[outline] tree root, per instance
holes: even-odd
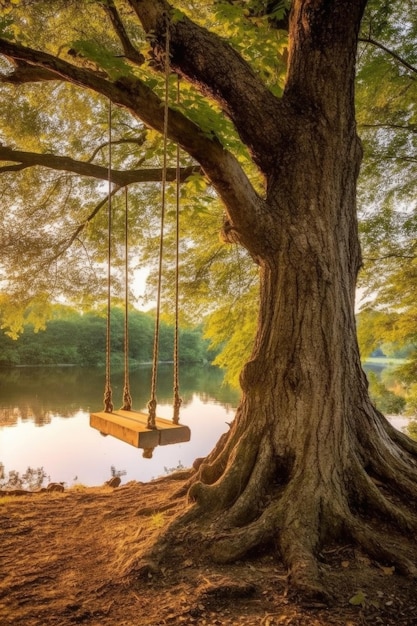
[[[228,504],[235,502],[240,495],[243,487],[247,484],[255,464],[258,452],[249,433],[245,433],[233,449],[229,457],[227,467],[221,477],[216,483],[211,485],[204,484],[201,480],[192,484],[189,493],[190,498],[196,500],[203,509],[213,511],[226,508]],[[202,473],[204,469],[204,463],[201,467]],[[239,450],[239,456],[236,455]]]
[[[261,503],[260,500],[262,495],[259,489],[259,485],[266,484],[270,484],[275,471],[275,465],[273,461],[273,449],[268,439],[264,438],[260,446],[261,454],[259,454],[252,472],[246,487],[240,496],[222,518],[222,523],[224,527],[233,526],[242,526],[254,518],[259,512]]]
[[[417,442],[395,428],[389,421],[384,418],[383,423],[384,429],[392,441],[398,445],[413,457],[417,460]]]
[[[377,561],[382,561],[395,566],[399,573],[417,578],[417,569],[416,565],[400,552],[398,546],[392,547],[387,546],[388,540],[387,536],[379,536],[373,528],[368,527],[363,523],[358,522],[355,518],[351,517],[345,520],[347,531],[355,542],[359,545],[373,558]]]
[[[321,546],[326,537],[320,537],[320,517],[310,519],[309,525],[304,518],[304,525],[293,525],[293,512],[289,513],[284,499],[272,503],[257,520],[246,526],[222,536],[214,544],[210,553],[212,558],[218,563],[228,563],[242,558],[255,548],[276,541],[281,555],[288,569],[290,592],[301,596],[305,599],[329,603],[331,595],[322,582],[317,556]],[[335,526],[342,537],[349,536],[372,558],[379,562],[395,565],[397,572],[417,578],[417,567],[395,546],[390,546],[388,537],[377,532],[349,512],[347,507],[335,507],[333,511]],[[371,500],[381,512],[387,514],[404,530],[410,531],[410,518],[414,527],[414,520],[385,500],[369,478],[363,484],[369,494],[372,490]],[[293,511],[297,507],[293,504]]]
[[[389,486],[394,489],[397,494],[405,496],[407,500],[411,499],[417,504],[417,444],[394,428],[383,415],[371,406],[371,417],[377,431],[378,437],[373,429],[366,428],[366,425],[359,420],[357,438],[360,445],[363,466],[366,467],[367,472],[373,474]],[[363,427],[363,436],[359,431]]]
[[[417,516],[401,509],[392,503],[383,495],[374,482],[358,464],[358,470],[355,474],[355,491],[358,499],[370,513],[374,515],[379,513],[383,519],[392,520],[399,530],[406,532],[417,532]]]
[[[280,503],[275,503],[269,506],[257,520],[238,530],[234,530],[227,534],[216,540],[210,552],[213,559],[219,563],[227,563],[236,561],[244,556],[251,550],[259,546],[269,543],[275,537],[281,516],[281,507]]]
[[[405,462],[401,460],[389,450],[384,450],[385,454],[379,453],[373,454],[370,461],[370,467],[379,478],[395,489],[397,493],[402,494],[417,503],[417,471],[407,466]]]
[[[205,484],[214,484],[221,476],[226,467],[230,452],[233,447],[232,442],[233,438],[230,432],[223,434],[214,450],[202,463],[199,468],[200,478]]]
[[[301,596],[304,601],[322,602],[328,605],[331,601],[331,594],[325,587],[321,581],[321,576],[318,564],[317,559],[312,553],[305,549],[300,545],[298,549],[292,550],[291,559],[286,558],[286,563],[289,573],[289,595]]]
[[[180,508],[178,497],[189,488],[189,500],[195,502],[175,518],[149,551],[136,561],[133,570],[136,575],[154,575],[166,556],[175,550],[179,555],[183,545],[198,544],[210,559],[223,565],[243,558],[258,548],[273,545],[288,569],[289,591],[310,601],[328,602],[331,596],[323,581],[319,555],[326,543],[350,539],[373,559],[383,564],[394,565],[398,572],[417,578],[417,566],[396,543],[400,544],[400,532],[409,537],[417,532],[417,518],[412,505],[417,502],[417,468],[414,455],[414,445],[402,445],[404,437],[391,433],[375,412],[366,424],[363,419],[338,450],[336,455],[328,454],[320,439],[312,437],[296,459],[293,450],[288,449],[288,459],[278,454],[274,433],[268,432],[266,423],[246,428],[236,423],[228,433],[222,437],[212,453],[189,475],[182,475],[184,483],[169,502],[163,503],[163,509]],[[279,466],[286,467],[291,469],[280,478],[279,488],[274,480]],[[398,534],[389,534],[390,525]],[[367,429],[360,438],[361,429]]]
[[[193,475],[190,479],[184,486],[182,492],[188,494],[194,483],[200,481],[206,485],[214,484],[222,475],[226,468],[229,456],[236,443],[235,426],[233,426],[233,430],[225,433],[221,436],[215,447],[206,458],[196,459],[193,465],[194,471],[197,472],[197,477]]]
[[[304,600],[324,602],[329,603],[331,596],[322,583],[317,559],[314,555],[314,548],[311,543],[308,531],[300,532],[295,538],[293,529],[286,528],[286,518],[284,502],[280,501],[270,505],[256,521],[242,528],[229,533],[216,541],[210,552],[211,557],[217,562],[223,564],[233,562],[244,557],[257,547],[265,546],[273,542],[278,542],[282,557],[288,569],[291,593],[302,596]],[[312,530],[312,535],[318,538],[318,528]]]

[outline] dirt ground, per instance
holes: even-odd
[[[364,625],[417,625],[417,583],[399,575],[387,564],[376,564],[347,544],[320,554],[324,580],[334,599],[332,606],[304,603],[287,595],[287,575],[277,559],[267,553],[255,555],[249,560],[226,566],[215,565],[207,560],[199,544],[185,538],[180,549],[174,549],[159,575],[148,574],[144,580],[131,574],[140,551],[146,549],[184,505],[179,502],[174,508],[161,511],[179,485],[174,480],[146,484],[129,483],[114,490],[109,487],[69,490],[62,493],[42,493],[16,496],[8,495],[0,498],[0,625],[5,626],[63,626],[75,624],[98,626],[157,626],[174,625],[222,626],[333,625],[355,626]]]

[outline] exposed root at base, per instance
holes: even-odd
[[[332,597],[323,583],[319,555],[325,546],[339,541],[344,545],[347,538],[381,565],[392,566],[400,573],[417,578],[417,550],[411,548],[411,557],[395,545],[395,533],[403,532],[405,540],[417,531],[417,517],[406,495],[417,493],[417,481],[413,480],[416,469],[412,458],[410,468],[404,468],[404,458],[410,451],[395,450],[395,442],[382,439],[368,448],[368,454],[352,454],[353,438],[341,464],[339,458],[334,464],[316,463],[322,448],[315,448],[310,458],[292,459],[292,464],[281,457],[278,462],[272,439],[267,430],[256,430],[256,442],[251,440],[249,431],[240,437],[233,433],[216,447],[216,453],[194,468],[192,476],[185,474],[173,500],[163,505],[162,509],[182,509],[178,497],[188,488],[188,502],[193,501],[184,513],[179,513],[150,550],[135,562],[132,573],[139,576],[155,575],[165,558],[174,550],[181,555],[181,548],[190,541],[201,546],[201,556],[221,564],[231,563],[251,555],[254,550],[272,546],[288,570],[289,592],[308,601],[329,603]],[[381,468],[382,459],[389,459],[388,467]],[[235,441],[235,448],[230,449],[230,439]],[[285,470],[277,478],[278,468]],[[209,476],[209,484],[203,480]]]
[[[401,574],[417,578],[417,568],[415,564],[403,554],[399,550],[397,546],[390,546],[388,537],[385,535],[379,535],[373,528],[369,527],[353,518],[347,521],[347,530],[350,534],[353,540],[371,557],[380,562],[395,566],[396,570]]]

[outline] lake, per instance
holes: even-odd
[[[223,373],[215,367],[181,367],[181,395],[183,399],[180,421],[191,428],[191,442],[156,447],[152,459],[145,459],[139,450],[110,436],[104,437],[88,425],[90,412],[101,411],[103,404],[104,372],[99,369],[71,367],[26,367],[0,371],[0,459],[7,473],[13,469],[23,474],[28,467],[35,468],[43,467],[50,480],[71,486],[78,483],[89,486],[100,485],[111,477],[112,467],[119,472],[126,472],[121,481],[137,480],[145,482],[162,475],[179,466],[190,467],[195,458],[207,455],[233,419],[239,396],[238,392],[223,384]],[[149,366],[142,366],[131,371],[131,390],[134,409],[146,411],[150,390],[151,371]],[[172,366],[161,364],[158,377],[158,405],[157,416],[172,419]],[[121,405],[123,374],[119,372],[112,376],[113,401],[116,408]],[[394,415],[390,420],[399,430],[407,425],[409,419]]]
[[[68,486],[79,484],[90,486],[102,484],[111,477],[111,468],[127,474],[122,476],[122,483],[131,480],[148,481],[179,466],[189,467],[195,458],[207,455],[233,419],[239,396],[239,392],[223,385],[223,373],[215,367],[187,367],[181,368],[180,377],[182,404],[180,421],[191,428],[191,442],[156,447],[152,459],[143,459],[141,451],[112,437],[102,437],[97,430],[89,427],[89,412],[101,411],[103,404],[104,372],[99,369],[71,367],[29,367],[0,370],[0,459],[7,473],[13,469],[23,474],[28,467],[36,468],[43,467],[51,482],[64,482]],[[131,370],[131,391],[134,409],[145,410],[149,397],[151,371],[148,365]],[[157,392],[159,417],[172,419],[172,366],[162,365],[159,370]],[[112,375],[113,402],[116,407],[121,405],[123,374],[119,372]]]

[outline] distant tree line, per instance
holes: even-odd
[[[414,317],[413,323],[408,315],[403,316],[396,313],[392,313],[369,306],[363,309],[357,316],[358,339],[363,360],[368,366],[367,373],[371,398],[378,409],[387,414],[396,414],[403,413],[410,416],[417,416],[417,337]],[[379,362],[380,367],[385,359],[387,367],[374,372],[368,370],[370,366],[368,361]]]
[[[25,326],[24,331],[17,340],[11,338],[4,333],[0,333],[0,366],[71,364],[85,366],[99,366],[105,364],[106,346],[106,318],[93,312],[83,314],[72,312],[66,316],[49,321],[44,330],[34,332],[34,327],[29,324]],[[129,314],[129,361],[135,363],[152,362],[154,334],[154,319],[151,314],[133,310]],[[209,347],[209,341],[204,339],[201,327],[180,329],[179,334],[179,357],[181,362],[190,363],[200,363],[211,362],[216,355]],[[118,308],[113,308],[111,312],[111,359],[113,365],[123,364],[124,355],[124,312]],[[159,360],[168,362],[173,360],[174,327],[161,321],[159,340]]]

